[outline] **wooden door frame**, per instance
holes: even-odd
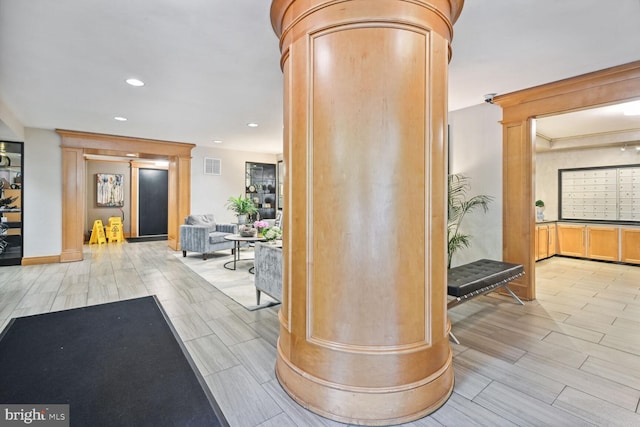
[[[535,155],[533,119],[540,116],[564,113],[603,105],[629,101],[640,98],[640,60],[619,66],[495,97],[493,102],[503,108],[503,217],[503,261],[523,264],[526,274],[509,286],[520,298],[530,300],[535,299],[535,261],[534,257],[535,207]]]
[[[168,170],[169,166],[161,166],[135,161],[131,161],[131,192],[130,233],[131,237],[139,237],[138,223],[139,203],[138,197],[139,169],[149,169]]]
[[[174,250],[179,250],[179,231],[180,219],[186,217],[190,210],[191,174],[191,151],[196,145],[191,144],[109,135],[56,129],[62,140],[61,146],[62,154],[62,246],[60,262],[79,261],[83,259],[85,196],[85,154],[116,156],[125,156],[132,153],[139,158],[169,161],[169,179],[168,246]]]

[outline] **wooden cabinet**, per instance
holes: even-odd
[[[585,240],[586,227],[583,225],[577,225],[557,224],[558,250],[558,254],[562,255],[578,257],[586,257]]]
[[[636,264],[640,264],[640,228],[623,228],[621,231],[621,261],[624,262]]]
[[[557,231],[558,240],[558,253],[562,255],[609,261],[616,261],[631,262],[625,260],[624,250],[625,251],[624,235],[618,226],[573,225],[565,224],[557,224],[558,232]],[[637,255],[640,259],[640,249],[632,244],[640,245],[640,233],[636,234],[631,233],[627,235],[628,244],[627,252],[632,259]],[[623,236],[622,250],[623,254],[621,256],[620,245],[621,233]],[[632,230],[640,232],[640,229],[630,229]]]
[[[548,258],[557,254],[557,228],[556,224],[551,224],[547,226],[549,230],[548,233],[549,242],[548,245]]]
[[[586,226],[587,243],[587,257],[593,259],[612,261],[619,261],[619,227],[614,227]]]
[[[545,259],[556,254],[556,225],[553,224],[536,225],[535,244],[535,260]]]

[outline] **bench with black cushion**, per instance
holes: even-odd
[[[503,262],[485,259],[481,259],[471,263],[452,268],[448,270],[448,295],[453,297],[448,303],[448,309],[477,296],[482,295],[500,288],[506,289],[519,304],[525,305],[508,286],[509,283],[524,274],[524,269],[522,265]],[[461,344],[450,330],[449,335],[455,343]]]
[[[517,300],[520,305],[524,303],[508,288],[508,283],[523,275],[524,270],[522,265],[503,262],[485,259],[481,259],[471,263],[452,268],[448,270],[448,295],[455,298],[448,302],[448,308],[453,307],[474,297],[490,292],[499,288],[503,288],[511,294],[511,296]]]

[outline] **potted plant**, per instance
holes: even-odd
[[[248,221],[248,217],[258,212],[258,210],[255,206],[253,201],[249,198],[243,197],[241,194],[237,197],[230,196],[228,200],[226,205],[227,209],[233,211],[237,216],[238,220],[238,224],[246,224]]]
[[[543,201],[541,200],[536,200],[535,204],[536,210],[536,220],[539,221],[544,221],[544,211],[545,205]]]
[[[471,235],[462,233],[458,230],[465,215],[478,207],[482,208],[486,214],[488,209],[488,205],[492,199],[492,196],[482,195],[478,195],[467,199],[467,193],[470,188],[469,178],[461,174],[453,174],[448,176],[448,222],[447,227],[448,249],[448,260],[447,267],[450,268],[452,259],[455,252],[464,247],[469,247]]]

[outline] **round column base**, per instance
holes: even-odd
[[[445,365],[432,375],[418,382],[397,387],[377,388],[356,387],[337,384],[314,377],[298,368],[285,358],[278,344],[278,355],[276,365],[276,375],[283,389],[299,404],[305,408],[326,418],[348,424],[378,426],[396,425],[413,421],[423,417],[437,410],[447,401],[453,391],[454,377],[451,352]]]

